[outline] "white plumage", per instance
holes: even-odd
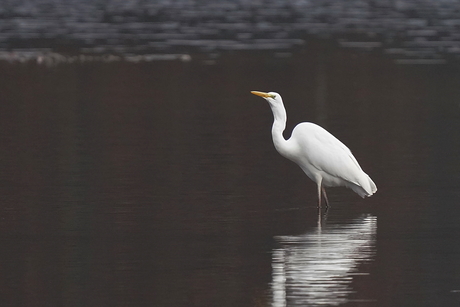
[[[273,92],[266,93],[262,92],[253,91],[250,92],[267,100],[272,110],[274,117],[274,121],[272,129],[272,137],[276,150],[283,156],[298,164],[308,177],[317,184],[319,205],[321,208],[321,192],[328,207],[328,200],[324,187],[344,186],[350,188],[363,198],[374,194],[378,190],[375,184],[370,178],[361,168],[359,164],[349,149],[339,140],[323,128],[313,123],[304,122],[297,125],[294,129],[290,138],[286,141],[282,134],[286,126],[287,117],[281,96],[277,93]]]

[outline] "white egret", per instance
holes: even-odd
[[[297,125],[292,132],[291,136],[287,141],[283,136],[283,131],[285,130],[287,117],[281,96],[278,93],[272,92],[267,93],[255,91],[251,91],[251,93],[261,97],[268,101],[273,113],[274,119],[272,130],[272,136],[274,145],[277,151],[283,156],[299,165],[306,175],[317,184],[318,202],[318,206],[321,207],[321,194],[323,194],[326,205],[328,208],[328,199],[324,187],[346,186],[364,198],[372,195],[377,191],[377,187],[368,175],[364,172],[351,152],[344,144],[322,127],[310,122],[304,122]]]

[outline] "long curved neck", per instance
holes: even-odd
[[[272,136],[274,145],[277,151],[283,156],[287,157],[289,153],[289,148],[286,140],[283,135],[283,131],[284,131],[286,126],[287,116],[284,106],[282,104],[274,105],[270,104],[273,114],[274,120],[272,128]]]

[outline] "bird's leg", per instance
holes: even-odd
[[[317,186],[318,188],[318,208],[322,209],[320,208],[322,207],[321,200],[321,193],[322,189],[321,185],[321,181],[320,181]]]
[[[323,214],[323,212],[322,210],[318,210],[318,221],[317,226],[318,224],[318,230],[320,230],[321,232],[322,226],[326,223],[328,216],[328,209],[327,207]]]
[[[318,212],[318,220],[317,224],[318,230],[320,230],[321,232],[322,226],[322,210],[319,209]]]
[[[321,187],[321,188],[324,198],[326,206],[326,209],[330,208],[329,207],[329,203],[325,188],[323,187]]]

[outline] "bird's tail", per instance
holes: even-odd
[[[371,194],[369,196],[373,195],[375,192],[376,194],[377,188],[375,184],[369,176],[367,175],[370,185],[371,190]]]
[[[363,198],[366,197],[372,196],[377,190],[377,188],[375,184],[372,180],[367,174],[363,173],[363,177],[358,184],[353,183],[349,183],[348,187],[350,188],[359,195]]]

